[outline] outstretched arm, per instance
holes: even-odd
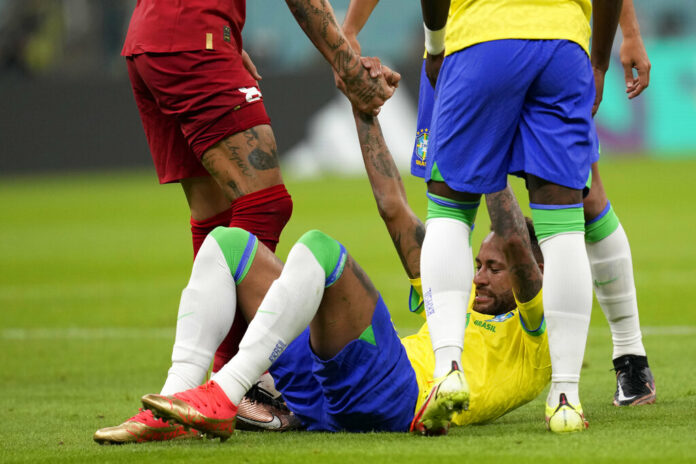
[[[388,84],[386,79],[382,75],[371,77],[368,70],[361,64],[360,57],[350,46],[336,20],[332,7],[327,0],[285,0],[299,25],[336,72],[345,85],[344,91],[351,102],[359,111],[370,114],[377,114],[384,102],[390,98],[394,91],[394,87]]]
[[[364,162],[375,200],[380,214],[387,228],[404,268],[411,279],[420,277],[420,253],[425,233],[425,229],[422,223],[411,209],[407,201],[406,194],[400,175],[389,150],[384,140],[377,118],[354,112],[355,120]]]
[[[491,194],[485,194],[493,231],[504,240],[503,250],[507,263],[513,291],[518,301],[524,303],[530,301],[538,294],[542,287],[542,274],[532,252],[530,239],[525,220],[512,190],[509,185],[504,190]]]

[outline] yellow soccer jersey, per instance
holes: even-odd
[[[447,55],[478,43],[504,39],[557,39],[568,40],[579,44],[589,54],[589,41],[591,33],[590,22],[592,10],[591,0],[451,0],[445,40],[445,51]]]
[[[469,410],[454,416],[453,423],[457,425],[479,424],[493,420],[537,397],[551,379],[551,366],[545,322],[533,332],[526,331],[521,321],[520,311],[525,314],[542,313],[542,291],[528,303],[520,303],[513,311],[497,316],[486,315],[472,311],[473,291],[467,316],[462,367],[471,391]],[[415,334],[401,340],[415,372],[421,393],[416,409],[420,408],[432,384],[435,361],[427,323]]]

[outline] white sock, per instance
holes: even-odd
[[[305,330],[316,314],[323,295],[326,276],[323,269],[309,249],[304,244],[298,243],[293,246],[280,277],[272,284],[258,309],[241,342],[238,353],[219,371],[210,379],[217,382],[233,403],[237,405],[243,396],[264,371],[265,372],[290,343]]]
[[[210,364],[218,347],[227,334],[233,322],[236,308],[236,286],[225,258],[217,242],[212,236],[208,236],[204,241],[194,262],[190,280],[181,297],[178,316],[175,341],[172,353],[172,365],[168,372],[168,376],[161,391],[161,395],[169,395],[198,386],[205,380]]]
[[[645,356],[645,350],[642,341],[633,271],[632,258],[629,243],[623,227],[619,224],[618,228],[610,235],[596,243],[586,243],[586,247],[591,266],[595,293],[611,329],[613,344],[613,359],[628,354]]]
[[[558,404],[560,392],[566,393],[567,398],[573,405],[579,402],[578,386],[585,348],[592,306],[592,293],[591,274],[582,231],[555,235],[539,242],[544,257],[543,302],[548,334],[549,347],[552,365],[552,386],[546,402],[552,407]]]
[[[469,226],[458,220],[446,218],[432,218],[426,222],[426,231],[421,254],[421,277],[426,316],[435,355],[435,363],[434,378],[442,377],[452,369],[452,361],[461,364],[468,301],[474,275],[473,266],[473,256],[469,238],[471,231]]]

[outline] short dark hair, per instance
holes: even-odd
[[[531,218],[525,216],[525,220],[530,240],[532,251],[535,258],[538,263],[543,263],[544,261],[542,252],[540,248],[538,240],[536,236],[533,222]]]

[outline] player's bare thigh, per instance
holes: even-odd
[[[184,191],[191,213],[191,217],[196,221],[202,221],[212,217],[230,208],[230,202],[223,191],[220,186],[214,178],[206,176],[207,177],[196,177],[181,179],[180,183]]]
[[[584,212],[585,222],[590,221],[600,215],[607,204],[608,199],[601,179],[597,161],[591,165],[592,173],[592,177],[590,190],[588,195],[584,200]]]
[[[478,201],[482,195],[478,193],[459,192],[453,189],[444,182],[430,180],[427,184],[427,188],[429,193],[444,197],[456,201],[471,202]]]
[[[324,295],[317,314],[310,325],[310,340],[313,351],[322,359],[330,359],[339,353],[347,344],[356,339],[370,326],[376,304],[379,298],[379,294],[370,279],[353,258],[349,255],[342,275],[335,283],[324,291]]]
[[[244,195],[283,183],[278,160],[276,142],[270,125],[260,125],[238,133],[234,134],[223,139],[205,152],[201,159],[202,164],[219,184],[228,200],[232,201]]]
[[[529,192],[529,199],[531,203],[550,205],[571,205],[583,203],[582,194],[582,190],[574,189],[559,185],[545,180],[533,175],[527,175],[527,185]]]

